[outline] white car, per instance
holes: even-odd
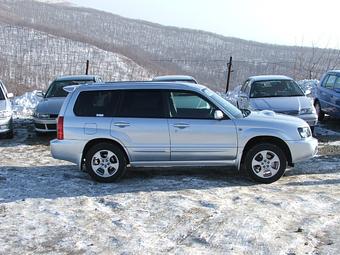
[[[12,109],[12,105],[10,100],[13,96],[13,94],[12,93],[8,93],[6,88],[4,84],[0,81],[0,134],[5,136],[7,138],[12,138],[13,136],[13,119],[12,115],[13,115]]]
[[[297,117],[307,122],[313,131],[314,128],[317,123],[317,115],[311,98],[307,97],[297,83],[293,79],[286,76],[272,75],[263,75],[261,76],[254,76],[247,79],[241,88],[237,97],[237,107],[240,109],[259,110],[257,111],[266,110],[271,110],[277,113],[285,114]]]

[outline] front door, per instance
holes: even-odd
[[[236,158],[237,150],[237,138],[235,125],[232,120],[226,118],[221,120],[214,120],[214,113],[217,108],[203,96],[190,91],[172,91],[168,93],[168,97],[170,108],[169,129],[170,133],[171,153],[171,161],[203,161],[226,160],[232,160]]]

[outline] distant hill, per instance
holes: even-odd
[[[201,83],[207,84],[214,89],[223,90],[226,82],[226,72],[229,56],[233,56],[232,86],[236,86],[250,75],[267,74],[283,74],[291,76],[296,79],[313,78],[319,78],[322,73],[328,69],[339,67],[340,61],[340,50],[282,46],[260,43],[233,38],[202,31],[164,26],[144,21],[130,19],[109,13],[92,9],[76,7],[63,4],[52,4],[29,0],[0,0],[0,28],[5,29],[9,24],[11,28],[30,31],[34,34],[46,36],[53,39],[53,44],[48,40],[31,39],[29,48],[26,44],[27,38],[19,39],[20,35],[11,33],[4,38],[12,38],[11,43],[25,54],[20,57],[0,57],[0,61],[12,63],[12,70],[6,69],[9,73],[13,72],[16,62],[29,61],[28,52],[35,47],[38,51],[40,46],[46,49],[44,57],[49,59],[49,65],[52,70],[48,72],[44,82],[59,73],[81,72],[75,66],[76,62],[83,63],[88,57],[92,63],[93,71],[109,79],[115,80],[123,78],[146,79],[158,74],[187,74],[195,76]],[[38,67],[37,73],[22,70],[22,76],[32,76],[22,83],[30,87],[38,86],[36,81],[40,81],[44,75]],[[124,68],[120,69],[115,66],[121,62],[129,63]],[[7,47],[8,40],[4,39],[0,47]],[[70,46],[58,46],[58,40]],[[61,55],[68,59],[67,65],[62,59]],[[60,66],[62,62],[64,68],[60,69],[52,65]],[[6,79],[11,83],[11,76],[6,75]],[[93,54],[83,53],[90,50]],[[81,44],[80,48],[72,46]],[[104,64],[103,59],[110,64]],[[61,58],[55,60],[56,55]],[[39,63],[37,58],[34,63]]]

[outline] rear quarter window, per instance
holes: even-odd
[[[112,90],[107,90],[103,91],[84,91],[80,93],[76,101],[74,108],[74,115],[82,117],[114,117],[116,112],[121,93],[120,91]]]

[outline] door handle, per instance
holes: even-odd
[[[115,126],[120,128],[124,128],[130,126],[130,124],[126,122],[117,122],[113,124]]]
[[[177,123],[173,125],[175,128],[184,129],[189,127],[190,125],[186,123]]]

